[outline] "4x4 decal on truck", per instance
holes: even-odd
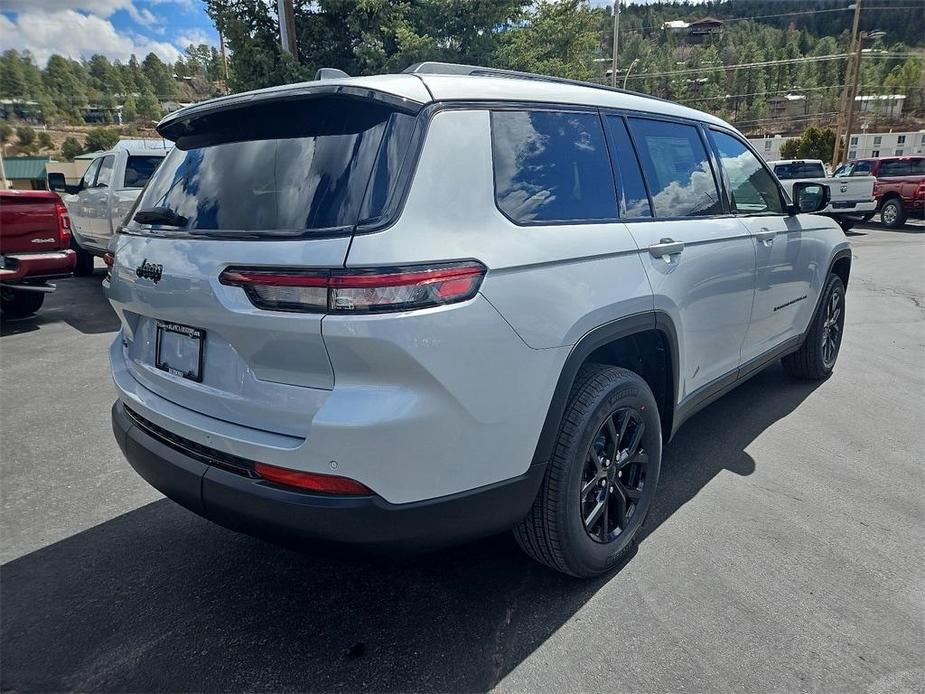
[[[155,285],[162,277],[163,266],[160,264],[147,263],[146,257],[140,266],[136,268],[135,273],[137,277],[150,279]]]

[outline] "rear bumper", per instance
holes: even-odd
[[[838,201],[837,205],[833,204],[828,205],[822,213],[834,216],[845,215],[855,215],[864,214],[875,211],[877,207],[877,202],[872,198],[867,200]]]
[[[73,272],[76,260],[76,253],[70,249],[65,250],[34,253],[21,253],[5,254],[0,272],[0,283],[11,284],[61,278],[70,276]]]
[[[265,538],[345,543],[366,549],[421,550],[456,543],[504,531],[512,526],[528,512],[539,487],[546,466],[534,465],[522,476],[467,492],[420,502],[392,504],[377,496],[331,496],[294,490],[232,472],[190,455],[128,413],[120,399],[112,407],[113,432],[126,458],[139,475],[163,494],[205,518],[234,530]]]

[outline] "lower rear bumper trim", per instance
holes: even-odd
[[[505,531],[526,515],[538,491],[546,465],[533,464],[524,475],[463,493],[408,504],[392,504],[377,496],[332,496],[292,490],[204,463],[163,442],[131,420],[120,400],[112,408],[113,431],[123,453],[139,475],[168,497],[200,515],[231,529],[264,538],[346,543],[363,549],[422,550],[457,543]]]

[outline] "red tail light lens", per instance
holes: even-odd
[[[486,272],[486,267],[477,261],[427,266],[379,269],[314,270],[254,268],[227,268],[219,277],[222,284],[243,287],[249,299],[257,307],[271,310],[340,313],[366,313],[411,310],[464,301],[475,295]]]
[[[69,246],[72,234],[71,229],[71,224],[66,206],[62,201],[58,200],[55,204],[58,223],[58,230],[59,242],[62,247]]]
[[[262,478],[273,483],[315,492],[344,495],[372,495],[372,491],[360,482],[345,477],[305,472],[278,467],[262,463],[255,463],[255,472]]]

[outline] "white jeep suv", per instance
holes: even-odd
[[[569,575],[590,576],[613,568],[632,544],[656,494],[662,446],[691,414],[780,357],[793,375],[818,379],[830,375],[840,347],[851,255],[837,223],[808,213],[824,208],[828,190],[819,184],[797,184],[793,201],[740,133],[713,116],[658,99],[588,84],[466,66],[425,63],[400,74],[320,80],[214,99],[168,115],[157,130],[176,146],[153,176],[114,242],[109,295],[123,326],[110,352],[118,399],[112,411],[114,433],[131,465],[163,494],[217,523],[252,533],[383,547],[428,547],[512,529],[523,548],[536,559]]]

